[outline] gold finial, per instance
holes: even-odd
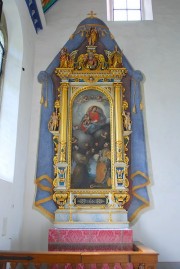
[[[89,16],[87,17],[94,18],[96,17],[96,13],[93,12],[93,11],[89,11],[91,12],[87,14]]]

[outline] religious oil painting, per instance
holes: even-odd
[[[111,137],[110,104],[106,95],[100,91],[91,89],[79,93],[74,99],[72,107],[72,123],[71,160],[71,189],[108,189],[112,187],[111,176]]]
[[[43,12],[45,12],[58,0],[41,0],[42,5],[43,9]]]

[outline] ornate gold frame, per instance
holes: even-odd
[[[54,104],[55,115],[50,118],[49,129],[53,135],[55,153],[54,158],[54,190],[53,199],[60,209],[66,208],[68,205],[72,207],[74,199],[74,194],[77,197],[84,197],[89,199],[95,195],[101,197],[109,197],[109,206],[113,204],[123,208],[124,204],[127,203],[130,198],[128,187],[129,186],[128,175],[128,166],[129,160],[127,156],[127,145],[129,141],[130,128],[125,128],[125,117],[128,107],[128,103],[124,98],[124,88],[122,84],[122,78],[127,74],[127,70],[122,65],[122,54],[115,48],[114,52],[107,52],[108,58],[108,63],[105,62],[105,57],[101,54],[96,54],[96,46],[87,46],[87,54],[81,54],[75,61],[76,50],[66,57],[67,62],[63,62],[64,58],[61,59],[60,67],[56,68],[55,73],[62,80],[58,89],[58,97]],[[110,131],[111,153],[111,170],[112,188],[104,189],[73,189],[70,184],[71,178],[72,124],[73,103],[76,97],[81,93],[89,90],[98,91],[104,94],[108,98],[110,109]],[[93,55],[96,61],[96,66],[91,66],[83,61],[87,59],[88,55]],[[112,56],[118,53],[118,65],[112,62]],[[67,54],[67,50],[64,48],[62,53],[63,57]],[[127,138],[125,143],[125,137]]]
[[[67,175],[68,173],[67,183],[68,181],[67,189],[73,191],[73,193],[84,193],[87,191],[84,189],[72,189],[70,188],[71,168],[71,152],[72,146],[71,147],[72,128],[72,110],[73,102],[75,98],[79,93],[89,90],[96,90],[105,94],[109,101],[110,107],[110,116],[111,122],[110,126],[111,134],[111,171],[112,185],[112,189],[114,189],[114,142],[114,131],[113,112],[114,111],[113,98],[112,93],[110,93],[103,87],[93,85],[93,86],[90,85],[82,87],[80,85],[75,92],[73,92],[70,98],[69,105],[70,109],[69,110],[69,116],[70,114],[69,120],[69,124],[68,143],[68,167],[69,167],[68,171]],[[109,192],[109,189],[98,189],[98,192],[102,193],[106,193]],[[97,193],[97,190],[93,189],[93,190],[88,189],[87,193]]]

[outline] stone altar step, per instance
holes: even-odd
[[[57,209],[55,213],[55,217],[54,226],[56,228],[62,228],[66,227],[68,229],[77,229],[81,228],[86,229],[86,228],[91,229],[109,229],[107,230],[116,229],[129,229],[129,222],[127,216],[127,211],[124,209],[115,208],[111,208],[108,210],[105,208],[100,209],[98,208],[74,208],[68,209],[64,208],[66,209]]]
[[[131,229],[111,229],[113,230],[107,229],[65,229],[53,228],[49,229],[48,240],[48,250],[51,251],[105,251],[109,251],[132,250],[133,244],[133,233]]]

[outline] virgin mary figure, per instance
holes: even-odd
[[[85,115],[83,117],[80,124],[80,129],[84,132],[88,134],[92,134],[96,131],[100,129],[106,122],[106,116],[105,116],[103,111],[102,108],[101,108],[97,106],[91,106],[87,111]]]

